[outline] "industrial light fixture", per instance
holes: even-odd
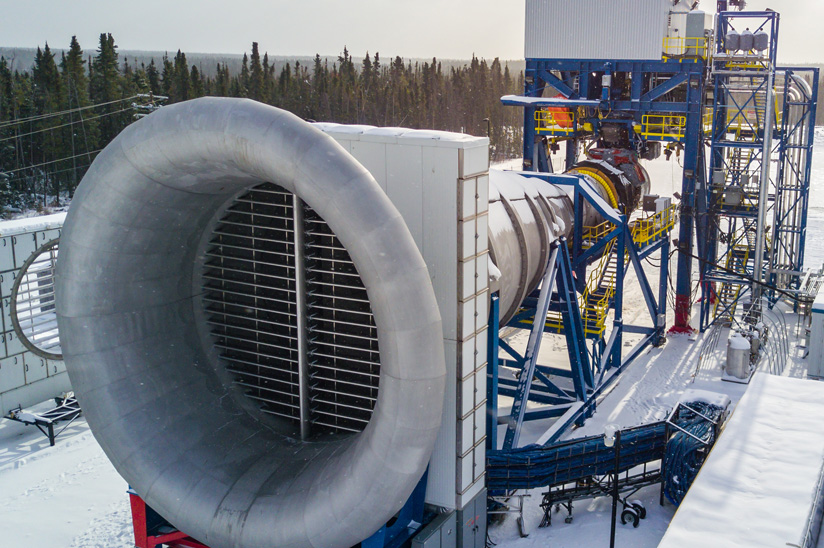
[[[604,426],[604,443],[606,447],[611,448],[614,446],[616,438],[616,433],[619,429],[619,426],[613,423],[611,423]]]

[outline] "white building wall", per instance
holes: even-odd
[[[550,59],[658,60],[662,58],[664,38],[667,34],[670,10],[684,11],[680,4],[674,8],[671,0],[526,0],[526,25],[525,58]]]
[[[484,486],[486,411],[486,374],[488,303],[488,139],[443,132],[328,124],[315,124],[335,139],[370,171],[401,213],[428,267],[443,321],[445,354],[448,374],[443,423],[429,467],[427,502],[447,508],[463,508]]]
[[[4,415],[17,406],[27,407],[59,395],[71,388],[63,360],[47,360],[27,350],[16,334],[11,322],[11,294],[14,281],[25,261],[42,245],[58,237],[66,214],[55,215],[0,222],[0,305],[2,312],[0,319],[0,413]]]

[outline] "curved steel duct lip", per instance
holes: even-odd
[[[43,358],[57,360],[62,360],[54,298],[54,273],[58,255],[59,237],[40,245],[24,262],[12,286],[10,298],[10,320],[19,340],[28,350]]]
[[[149,503],[176,526],[212,546],[303,546],[348,548],[372,534],[399,509],[425,469],[441,423],[445,373],[441,322],[428,271],[402,218],[369,173],[329,137],[290,114],[251,101],[208,98],[165,107],[130,126],[98,156],[79,188],[65,224],[56,283],[60,338],[70,377],[96,437],[117,469]],[[324,218],[358,266],[377,323],[381,360],[380,386],[372,419],[362,433],[327,442],[303,443],[281,436],[247,414],[226,392],[197,327],[194,302],[200,296],[192,280],[201,238],[221,206],[244,189],[270,181],[297,195]]]

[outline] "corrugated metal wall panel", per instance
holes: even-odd
[[[660,60],[662,56],[663,40],[666,35],[668,16],[673,4],[668,0],[614,0],[607,2],[600,0],[526,0],[526,36],[525,57],[541,59],[607,59]]]

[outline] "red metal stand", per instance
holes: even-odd
[[[133,523],[133,527],[135,539],[135,548],[155,548],[165,546],[172,548],[207,548],[209,547],[193,539],[184,533],[176,530],[167,533],[159,534],[152,534],[149,530],[147,505],[137,494],[129,493]]]
[[[691,334],[696,331],[690,325],[691,309],[690,297],[683,295],[676,295],[675,318],[675,322],[668,332],[671,334]]]

